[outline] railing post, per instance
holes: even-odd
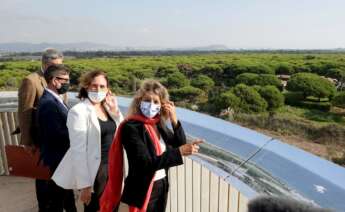
[[[6,123],[4,123],[4,117],[6,112],[0,112],[0,146],[1,160],[1,164],[0,169],[1,167],[0,174],[3,175],[7,175],[9,174],[7,164],[7,160],[5,150],[6,140],[5,131],[5,127]]]

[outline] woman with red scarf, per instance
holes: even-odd
[[[166,88],[157,81],[153,80],[148,80],[143,83],[141,87],[137,92],[129,109],[128,116],[124,122],[119,127],[109,153],[109,176],[107,184],[100,201],[101,212],[109,212],[114,211],[117,206],[120,211],[140,212],[165,211],[168,191],[168,168],[183,164],[182,156],[186,156],[198,152],[198,145],[202,141],[195,141],[186,145],[186,137],[180,122],[177,119],[174,104],[169,101],[169,96]],[[123,147],[127,155],[129,169],[128,174],[124,182],[123,192],[122,190],[123,170]],[[174,132],[170,131],[165,124],[169,118]]]

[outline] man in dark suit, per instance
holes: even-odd
[[[48,67],[44,73],[44,77],[47,83],[47,86],[44,91],[43,94],[38,103],[37,112],[37,120],[39,132],[38,135],[38,144],[41,154],[41,159],[45,165],[49,167],[50,171],[53,173],[69,148],[69,139],[68,130],[66,125],[68,109],[61,96],[67,92],[69,88],[69,69],[63,65],[52,65]],[[62,212],[65,207],[65,211],[76,211],[73,192],[72,190],[66,190],[58,186],[51,180],[49,180],[46,194],[47,198],[47,203],[45,206],[44,211],[50,211]]]

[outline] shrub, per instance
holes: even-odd
[[[236,77],[236,81],[238,84],[241,83],[248,85],[257,85],[261,86],[272,85],[278,87],[276,88],[280,88],[281,86],[281,82],[277,77],[277,76],[270,74],[260,74],[248,73],[245,73],[241,74]]]
[[[167,86],[170,88],[181,88],[186,86],[189,85],[189,81],[184,74],[183,74],[179,72],[175,72],[175,73],[168,75],[167,80]]]
[[[304,97],[304,99],[308,96],[312,96],[320,98],[332,98],[334,95],[336,91],[335,86],[329,81],[315,74],[309,73],[299,73],[292,75],[287,84],[287,89],[290,91],[302,92]]]
[[[301,101],[298,106],[310,109],[314,109],[327,112],[328,111],[329,111],[331,107],[331,103],[329,102],[317,102],[305,101]]]
[[[224,77],[227,78],[234,78],[239,75],[245,73],[264,74],[274,74],[275,72],[273,69],[265,65],[259,64],[231,64],[224,67]]]
[[[293,67],[287,63],[280,63],[277,67],[276,65],[275,72],[277,74],[286,75],[290,75],[294,73],[295,71]]]
[[[193,66],[190,64],[177,64],[177,69],[182,73],[189,78],[191,78],[193,74],[194,70]]]
[[[273,111],[284,105],[284,97],[282,93],[274,86],[265,86],[260,89],[259,90],[260,95],[265,99],[268,104],[268,109],[269,111]]]
[[[230,91],[226,91],[228,92],[223,93],[217,98],[215,99],[213,103],[216,110],[219,113],[221,110],[229,108],[229,107],[235,110],[235,112],[238,108],[240,103],[240,99],[239,98],[235,96],[235,94]]]
[[[278,88],[281,87],[281,82],[277,77],[277,76],[270,74],[259,74],[257,78],[255,84],[258,85],[263,86],[270,85],[274,86]]]
[[[159,66],[156,71],[155,73],[155,77],[159,78],[166,77],[171,74],[178,71],[176,70],[178,69],[176,69],[169,67]]]
[[[335,96],[332,101],[332,105],[335,106],[343,108],[345,108],[345,91],[341,92],[338,92]]]
[[[190,86],[186,86],[181,88],[175,89],[171,89],[169,92],[173,101],[181,102],[185,102],[194,103],[199,100],[199,99],[204,93],[201,89]]]
[[[223,69],[218,65],[207,65],[200,70],[202,74],[206,75],[214,80],[218,86],[219,82],[220,82],[224,80],[223,71]]]
[[[248,71],[249,73],[266,74],[273,74],[274,76],[275,72],[272,68],[269,68],[271,67],[264,65],[260,64],[258,65],[252,65],[248,66]]]
[[[237,84],[244,83],[242,84],[251,85],[255,85],[256,82],[258,77],[258,74],[250,73],[241,73],[243,74],[239,74],[236,78],[236,80],[235,78]]]
[[[205,91],[207,91],[211,89],[215,84],[213,80],[209,77],[205,75],[198,75],[197,77],[192,79],[191,84],[193,86],[197,88],[199,88]]]
[[[267,103],[266,102],[255,89],[243,84],[237,84],[232,90],[233,93],[240,99],[239,110],[243,111],[244,112],[261,112],[265,111],[267,107]]]
[[[285,101],[285,104],[293,106],[298,106],[299,104],[299,102],[303,101],[304,97],[302,92],[285,92],[287,93],[283,93]]]
[[[0,70],[5,69],[6,68],[6,64],[4,63],[0,63]]]

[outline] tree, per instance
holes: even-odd
[[[205,75],[201,75],[203,74],[199,75],[195,78],[192,79],[191,84],[193,86],[197,88],[199,88],[205,91],[209,91],[214,85],[215,84],[213,80],[209,77]]]
[[[330,81],[315,74],[309,73],[299,73],[292,75],[287,84],[287,90],[292,91],[298,92],[302,92],[305,100],[307,96],[312,96],[320,98],[327,98],[331,99],[334,95],[336,91],[335,87]]]
[[[235,111],[238,110],[239,104],[240,104],[240,100],[237,96],[236,98],[235,94],[230,91],[230,90],[226,92],[221,94],[220,96],[215,99],[213,103],[217,112],[222,112],[220,111],[224,109],[231,108],[235,110]]]
[[[270,74],[260,74],[248,73],[244,73],[242,74],[241,74],[236,77],[236,83],[242,83],[248,85],[257,85],[261,86],[272,85],[277,87],[281,87],[281,82],[277,77],[277,76]]]
[[[179,70],[170,67],[160,66],[159,66],[156,71],[155,73],[155,77],[160,78],[167,77],[168,75],[178,71]]]
[[[178,70],[190,79],[191,79],[192,76],[194,71],[193,66],[190,64],[177,64],[177,66]]]
[[[275,73],[273,69],[265,65],[259,64],[250,64],[245,63],[241,64],[230,64],[225,66],[224,69],[224,77],[229,78],[234,78],[239,75],[245,73],[264,74],[273,74]]]
[[[268,110],[270,111],[274,111],[284,105],[284,97],[282,93],[274,86],[263,86],[265,87],[261,87],[259,90],[260,95],[265,99],[268,104]]]
[[[294,69],[290,64],[286,63],[281,63],[275,68],[275,72],[276,74],[285,75],[290,75],[294,73]]]
[[[185,102],[194,103],[198,101],[198,100],[204,93],[201,89],[190,86],[186,86],[184,87],[175,89],[171,89],[169,92],[173,101],[181,102]]]
[[[343,108],[345,108],[345,91],[341,92],[338,92],[334,97],[332,100],[332,105],[335,106]]]
[[[275,71],[273,69],[268,66],[261,64],[254,64],[256,65],[252,65],[248,66],[248,71],[249,73],[266,74],[275,74]]]
[[[242,84],[251,85],[255,85],[256,82],[258,77],[258,74],[250,73],[241,73],[243,74],[239,74],[235,79],[237,84],[244,83]]]
[[[169,75],[168,75],[166,83],[169,88],[181,88],[186,86],[189,85],[189,81],[184,74],[183,74],[179,72],[176,72]]]
[[[211,78],[215,81],[218,86],[222,80],[223,74],[223,69],[218,65],[207,65],[201,69],[201,73]]]
[[[224,75],[222,75],[226,78],[234,78],[239,75],[243,73],[248,73],[248,67],[246,65],[240,64],[227,64],[229,65],[225,65],[223,69]]]
[[[240,99],[239,110],[240,110],[244,112],[261,112],[265,111],[267,107],[267,103],[266,102],[255,89],[246,85],[242,84],[237,84],[231,91]]]
[[[261,74],[256,78],[255,85],[265,86],[268,85],[272,85],[278,88],[282,87],[281,86],[281,80],[278,79],[276,75],[268,74]]]
[[[6,68],[6,64],[4,63],[0,63],[0,70],[2,70]]]

